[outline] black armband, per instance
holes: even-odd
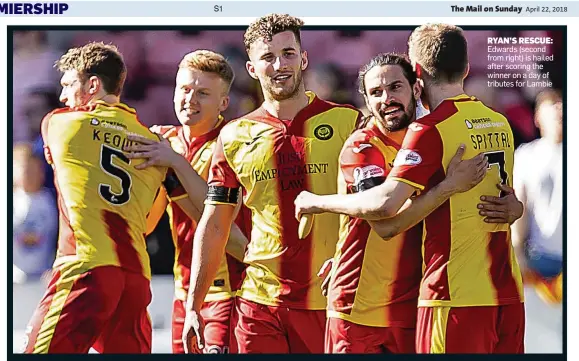
[[[167,175],[163,183],[168,195],[170,195],[177,189],[182,188],[182,185],[180,181],[176,175],[173,171],[170,171]]]
[[[365,191],[370,189],[381,184],[385,181],[386,177],[374,177],[370,178],[364,179],[360,181],[352,186],[352,193],[356,193]]]
[[[207,201],[214,202],[232,204],[238,204],[239,188],[231,188],[220,186],[209,186],[207,194]]]

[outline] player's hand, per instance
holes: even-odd
[[[198,311],[188,309],[186,312],[182,337],[185,353],[201,354],[204,347],[205,342],[204,337],[204,322],[202,317]]]
[[[514,189],[508,186],[501,184],[496,185],[505,194],[501,197],[489,196],[482,196],[480,200],[484,202],[478,204],[479,214],[485,217],[485,222],[492,223],[505,223],[512,224],[523,215],[524,209],[523,203],[518,200],[514,192]]]
[[[314,214],[321,213],[321,210],[315,205],[319,203],[316,201],[317,195],[314,194],[307,191],[302,191],[296,198],[294,202],[295,206],[295,216],[298,221],[300,221],[302,214]]]
[[[124,148],[124,150],[128,152],[127,157],[131,159],[146,159],[146,161],[134,167],[137,169],[144,169],[153,166],[163,166],[170,167],[176,163],[176,158],[181,156],[171,148],[169,141],[162,139],[160,141],[156,141],[137,135],[128,135],[127,139],[136,143]]]
[[[333,264],[333,258],[329,258],[331,259],[326,260],[319,271],[317,275],[319,277],[324,279],[321,286],[322,294],[322,295],[327,297],[328,293],[329,284],[331,277],[331,271]]]
[[[486,174],[488,166],[488,161],[485,155],[482,153],[470,159],[466,160],[461,159],[465,152],[465,147],[462,143],[451,160],[447,168],[447,174],[445,180],[444,180],[454,193],[458,193],[465,192],[471,189],[483,180]]]

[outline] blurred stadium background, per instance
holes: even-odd
[[[235,70],[236,78],[231,93],[230,107],[223,115],[229,120],[253,110],[262,100],[259,86],[245,71],[246,54],[243,45],[243,30],[122,31],[118,30],[90,31],[54,31],[14,31],[13,36],[13,182],[14,186],[13,249],[14,272],[13,305],[14,353],[22,347],[25,326],[44,291],[45,284],[41,277],[53,261],[56,239],[56,208],[54,204],[55,193],[50,169],[42,157],[42,142],[39,136],[40,121],[46,113],[58,106],[59,75],[53,67],[54,61],[71,46],[81,45],[89,41],[102,41],[117,45],[124,56],[128,67],[128,77],[122,98],[125,103],[137,109],[141,122],[147,125],[160,124],[177,124],[172,102],[174,82],[177,66],[183,55],[196,49],[205,48],[220,52],[228,58]],[[406,52],[406,42],[411,30],[372,30],[362,31],[345,28],[341,30],[305,30],[302,36],[302,47],[308,51],[310,65],[304,75],[307,88],[316,92],[320,97],[336,102],[353,104],[365,111],[363,100],[356,91],[357,69],[378,52]],[[499,30],[467,30],[471,69],[465,85],[468,94],[476,96],[508,117],[512,124],[516,146],[539,138],[539,133],[534,121],[535,99],[541,88],[491,89],[487,87],[487,38],[497,36],[551,36],[555,41],[547,50],[547,55],[554,54],[554,62],[544,64],[543,72],[547,72],[555,88],[562,89],[564,85],[564,52],[563,33],[557,30],[520,30],[503,28]],[[173,244],[170,240],[167,221],[165,217],[154,233],[147,240],[154,275],[151,311],[154,328],[153,352],[170,353],[170,320],[172,293]],[[561,307],[544,303],[530,288],[527,292],[527,352],[562,352],[562,330]]]

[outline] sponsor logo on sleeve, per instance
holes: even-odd
[[[354,184],[357,185],[362,181],[366,179],[378,177],[385,176],[385,170],[380,167],[376,165],[370,165],[363,167],[358,167],[354,169]]]
[[[420,155],[416,152],[412,150],[406,149],[401,149],[398,153],[394,161],[394,166],[415,165],[417,165],[421,163],[422,159]]]

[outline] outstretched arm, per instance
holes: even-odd
[[[418,126],[409,128],[402,146],[393,162],[394,166],[385,180],[379,184],[366,191],[347,195],[338,195],[320,196],[309,193],[301,193],[296,200],[296,215],[299,219],[302,214],[329,212],[345,214],[354,217],[370,220],[376,220],[394,217],[409,198],[416,192],[422,191],[428,183],[432,175],[441,170],[443,149],[441,137],[436,127],[421,124]],[[372,140],[367,141],[354,151],[360,153],[373,148]]]
[[[409,204],[394,217],[378,221],[374,221],[370,222],[373,229],[384,239],[389,239],[403,232],[417,224],[450,198],[453,194],[467,191],[475,186],[483,180],[486,174],[488,163],[483,157],[477,157],[467,160],[461,160],[464,153],[464,147],[460,147],[450,162],[447,171],[447,175],[445,179],[426,193],[413,199],[409,200]]]
[[[411,195],[415,192],[415,188],[405,183],[387,179],[384,183],[366,191],[352,194],[317,195],[306,191],[302,191],[295,200],[296,210],[296,216],[299,220],[303,214],[316,214],[328,212],[333,213],[344,214],[352,217],[370,220],[378,220],[394,216],[400,209]]]

